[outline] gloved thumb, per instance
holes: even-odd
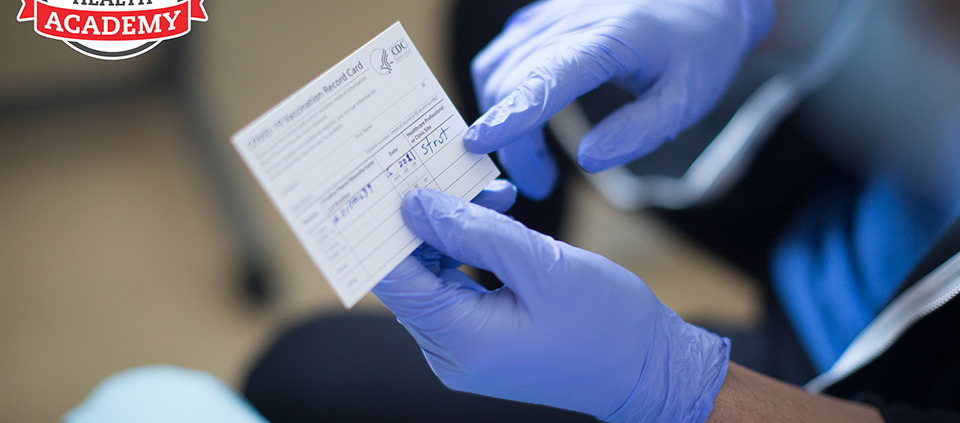
[[[431,271],[414,256],[408,256],[372,290],[382,303],[394,313],[400,320],[416,320],[426,312],[439,311],[441,305],[456,297],[461,286],[455,283],[446,283],[442,278]]]
[[[454,268],[447,268],[438,262],[434,268],[425,264],[422,252],[405,259],[373,289],[374,294],[399,317],[408,320],[436,310],[438,304],[442,304],[458,295],[469,294],[469,291],[482,292],[487,291],[468,277]],[[483,207],[503,212],[510,208],[516,200],[517,190],[510,182],[503,180],[494,180],[474,198],[473,202]],[[432,251],[438,255],[441,253],[432,249],[423,251]],[[457,291],[466,288],[468,292]]]
[[[407,226],[427,243],[454,259],[472,266],[493,272],[520,297],[525,296],[525,292],[535,287],[540,279],[538,263],[559,263],[559,250],[554,239],[528,229],[518,222],[506,216],[446,194],[428,189],[415,189],[403,199],[402,214]]]

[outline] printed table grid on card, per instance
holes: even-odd
[[[233,144],[345,306],[352,307],[422,242],[405,226],[400,211],[403,196],[415,188],[431,188],[470,200],[500,173],[489,157],[466,152],[461,138],[467,126],[398,22],[371,41],[233,136]]]

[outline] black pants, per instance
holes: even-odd
[[[286,331],[255,365],[244,389],[245,395],[272,423],[331,421],[456,421],[460,422],[593,421],[592,417],[561,410],[455,392],[444,387],[430,370],[417,344],[392,316],[349,315],[316,316]],[[742,183],[721,201],[706,207],[681,211],[656,211],[684,232],[764,281],[768,280],[769,251],[790,215],[820,187],[853,180],[807,143],[798,127],[788,120],[765,146]],[[732,331],[706,325],[710,329],[732,339],[731,360],[791,383],[803,383],[814,376],[813,369],[776,302],[769,301],[763,323],[753,331]],[[501,1],[462,0],[454,10],[453,47],[451,55],[462,102],[458,106],[468,123],[479,117],[469,72],[471,59],[499,32],[509,15],[528,1],[524,0]],[[555,236],[562,222],[568,182],[577,173],[548,137],[548,141],[561,164],[561,180],[552,196],[540,203],[521,198],[509,213],[532,229]],[[486,273],[480,282],[491,289],[500,285],[494,276]]]

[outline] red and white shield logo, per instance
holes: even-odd
[[[148,51],[164,40],[182,36],[190,32],[192,20],[207,21],[207,16],[202,4],[203,0],[20,0],[24,3],[17,18],[20,22],[33,20],[35,31],[42,36],[62,40],[76,50],[91,57],[109,60],[117,60],[133,57]]]

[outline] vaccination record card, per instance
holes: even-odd
[[[470,200],[500,173],[489,157],[466,152],[461,138],[467,127],[399,22],[398,22],[233,136],[232,143],[345,306],[352,307],[422,242],[405,225],[399,209],[404,195],[418,187],[431,188]]]

